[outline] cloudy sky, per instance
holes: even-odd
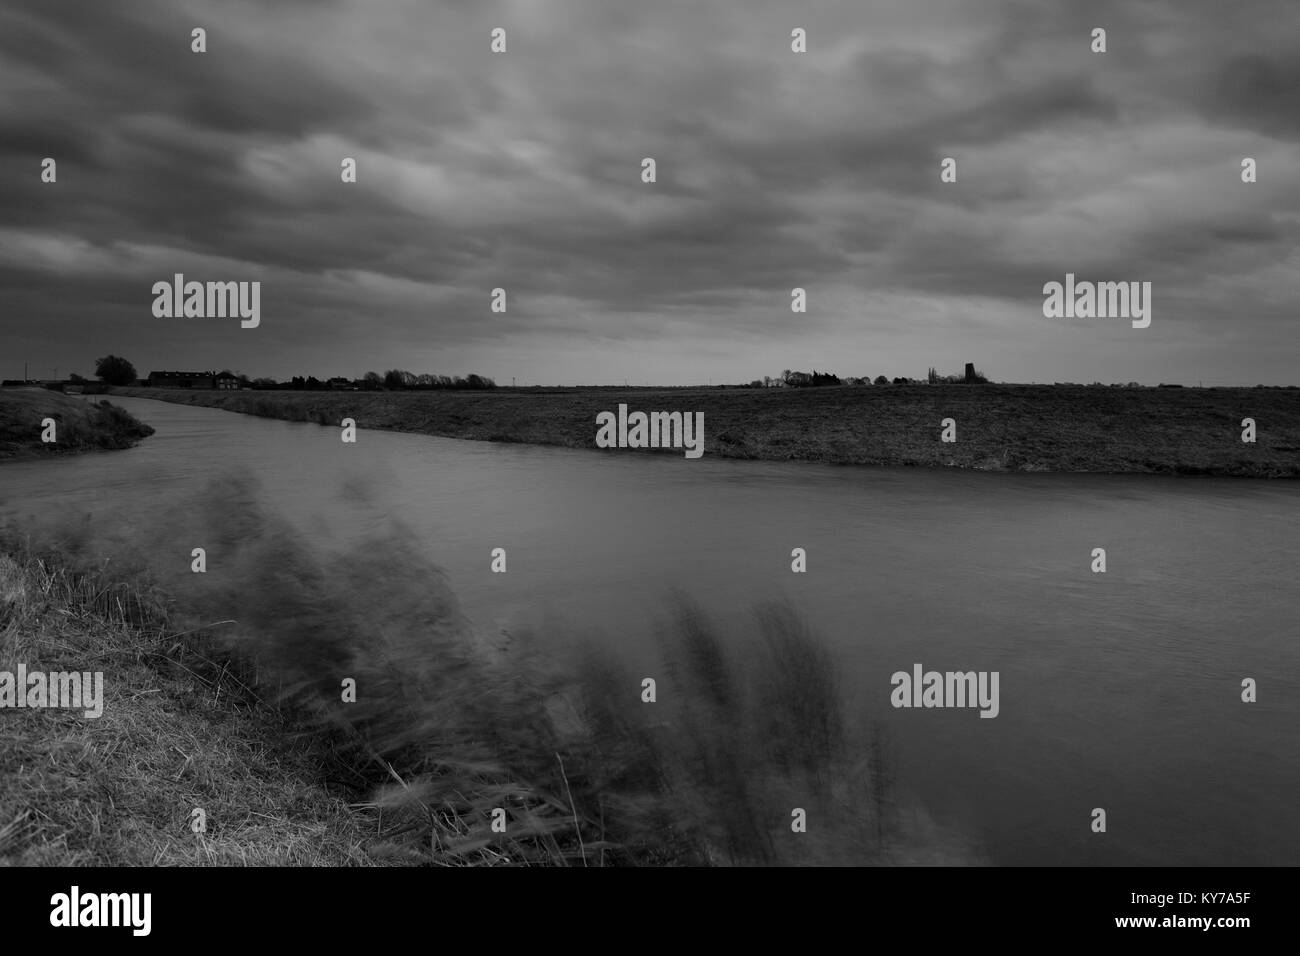
[[[232,367],[252,376],[360,374],[371,368],[489,375],[502,383],[736,382],[791,368],[876,376],[959,370],[969,360],[1000,381],[1300,383],[1300,6],[1293,0],[730,0],[275,0],[4,1],[0,16],[0,377],[82,371],[106,351],[126,355],[139,369]],[[178,271],[190,279],[262,281],[261,327],[241,330],[237,320],[153,317],[151,286]],[[1153,283],[1152,325],[1134,330],[1126,319],[1044,319],[1042,285],[1069,272],[1082,278]],[[808,289],[808,314],[790,312],[792,287]],[[342,157],[358,159],[358,183],[340,182]],[[1090,30],[1108,29],[1108,53],[1092,54]],[[508,313],[489,311],[490,290],[507,289]],[[208,53],[191,53],[190,30],[207,29]],[[809,53],[790,52],[793,28],[807,29]],[[655,157],[659,182],[641,183],[641,159]],[[40,182],[42,158],[57,159],[57,184]],[[957,159],[957,183],[940,182],[940,160]],[[1242,184],[1239,164],[1256,158],[1259,182]],[[507,30],[507,53],[490,52],[492,28]]]

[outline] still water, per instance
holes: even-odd
[[[831,647],[854,726],[877,722],[886,732],[897,796],[955,848],[937,859],[1014,864],[1250,865],[1300,863],[1300,588],[1300,484],[1220,479],[978,473],[725,461],[626,451],[605,453],[361,431],[355,445],[341,443],[338,430],[137,399],[114,399],[158,431],[134,450],[0,466],[0,517],[28,521],[116,512],[143,517],[195,493],[234,466],[256,474],[267,508],[288,518],[315,546],[337,551],[395,518],[419,534],[479,632],[492,635],[529,625],[564,641],[575,636],[609,642],[631,661],[654,666],[652,633],[675,589],[689,594],[730,630],[742,651],[754,604],[788,598]],[[975,709],[893,709],[890,676],[920,663],[925,669],[1000,672],[1000,713],[982,720]],[[188,564],[192,540],[154,543]],[[509,573],[490,574],[490,552],[506,548]],[[1258,703],[1241,702],[1241,680],[1258,681]],[[793,548],[807,550],[807,574],[791,573]],[[1094,807],[1106,809],[1108,833],[1089,830]],[[1092,550],[1106,548],[1107,573],[1091,573]]]

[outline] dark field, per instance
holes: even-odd
[[[211,391],[115,389],[115,393],[215,407],[254,415],[337,426],[344,417],[354,418],[358,426],[477,440],[520,442],[595,449],[596,415],[626,402],[631,410],[705,413],[705,454],[738,459],[799,460],[844,464],[950,467],[984,470],[1190,474],[1256,477],[1300,477],[1300,390],[1240,388],[1118,388],[1029,385],[891,385],[802,389],[502,389],[490,392],[426,391],[401,392]],[[940,441],[943,418],[956,419],[956,443]],[[1256,420],[1257,442],[1242,443],[1243,418]]]

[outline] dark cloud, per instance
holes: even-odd
[[[254,374],[333,373],[396,365],[553,381],[746,379],[806,361],[911,373],[988,354],[1014,355],[1018,369],[988,369],[1007,378],[1141,379],[1152,347],[1222,381],[1290,380],[1300,355],[1288,312],[1300,285],[1295,196],[1300,195],[1300,8],[1278,0],[1098,2],[922,0],[692,3],[573,0],[533,3],[307,2],[58,3],[12,0],[0,12],[0,270],[8,366],[37,351],[59,357],[40,364],[88,367],[98,349],[136,354],[140,365],[239,365]],[[1107,331],[1088,341],[1041,321],[1041,286],[1065,273],[1156,283],[1156,316],[1141,349]],[[150,285],[178,271],[204,278],[263,280],[265,320],[258,330],[152,318]],[[1236,350],[1214,350],[1224,314],[1234,316]],[[1259,183],[1241,184],[1238,163],[1247,154],[1260,162]],[[810,313],[790,314],[791,287],[809,289]],[[487,32],[507,27],[510,52],[492,56]],[[38,182],[42,157],[58,158],[58,185]],[[493,287],[509,289],[509,313],[487,312]],[[810,53],[789,53],[792,27],[807,27]],[[358,159],[359,183],[339,183],[341,157]],[[639,182],[641,157],[657,158],[658,183]],[[209,53],[190,53],[192,27],[207,28]],[[1108,29],[1108,53],[1089,51],[1092,27]],[[959,182],[940,183],[939,162],[955,156]]]
[[[1218,67],[1213,76],[1205,103],[1206,115],[1225,125],[1243,127],[1269,137],[1300,140],[1300,109],[1300,49],[1293,48],[1287,56],[1281,55],[1273,57],[1251,54],[1235,56]]]

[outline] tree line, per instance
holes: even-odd
[[[449,389],[488,390],[498,387],[493,379],[476,374],[453,376],[429,373],[418,373],[397,369],[391,369],[381,374],[375,371],[366,372],[360,379],[350,379],[339,377],[322,380],[314,376],[294,376],[287,381],[280,382],[267,378],[254,379],[250,384],[252,388],[265,389],[298,389],[309,390],[343,388],[367,391],[390,390],[426,390]]]
[[[749,387],[784,387],[797,388],[831,386],[840,386],[891,385],[891,378],[884,375],[856,377],[850,376],[842,378],[832,373],[795,371],[786,369],[777,377],[767,376],[751,381]],[[940,384],[963,383],[982,384],[988,381],[982,372],[971,369],[969,373],[943,376],[939,375],[934,368],[929,368],[926,381],[930,384]],[[894,377],[892,384],[920,384],[920,380],[903,377]]]
[[[368,371],[359,379],[340,377],[321,379],[313,375],[292,377],[286,381],[263,377],[250,380],[248,376],[225,369],[218,373],[210,373],[217,377],[229,377],[237,379],[242,387],[261,389],[319,390],[344,388],[358,390],[447,389],[485,390],[497,388],[494,379],[479,375],[453,376],[391,369],[383,373]],[[111,354],[96,360],[95,375],[107,385],[130,386],[138,380],[138,372],[129,360]],[[82,377],[73,373],[71,381],[83,381]]]

